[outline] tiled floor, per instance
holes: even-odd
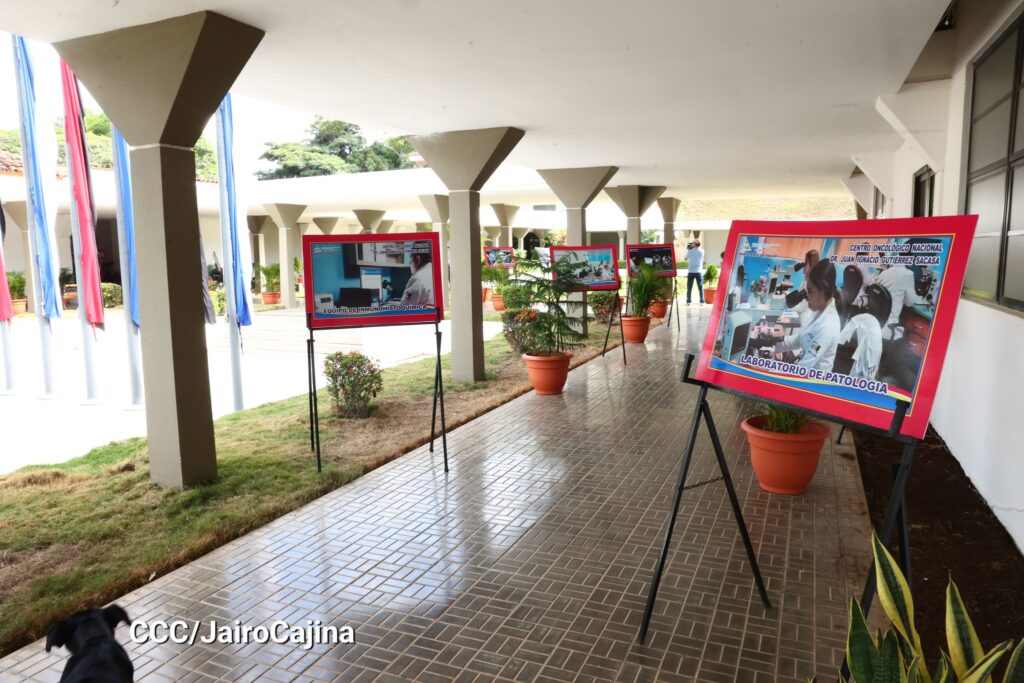
[[[856,464],[847,446],[829,445],[809,492],[797,497],[770,495],[757,488],[737,420],[750,407],[716,391],[709,396],[774,609],[761,608],[722,483],[687,491],[647,645],[634,642],[662,534],[696,390],[677,381],[685,348],[698,348],[709,308],[687,308],[683,335],[656,328],[645,346],[630,347],[628,368],[616,352],[573,371],[563,396],[525,395],[453,432],[449,439],[453,468],[446,478],[438,458],[421,449],[118,600],[136,620],[174,619],[267,626],[277,618],[302,626],[307,618],[355,629],[356,644],[327,646],[127,644],[139,680],[454,681],[788,681],[816,674],[831,678],[840,659],[850,594],[862,583],[868,556],[868,522]],[[45,653],[37,642],[0,661],[0,680],[57,680],[67,652]],[[702,430],[690,481],[717,475],[709,440]],[[122,625],[117,636],[127,643],[128,631]]]

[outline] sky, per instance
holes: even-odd
[[[239,176],[251,174],[268,163],[258,161],[268,141],[280,142],[299,141],[307,137],[307,130],[315,114],[233,94],[232,99],[234,114],[236,170]],[[58,113],[63,111],[58,54],[47,44],[29,40],[37,75],[37,99],[40,107]],[[0,31],[0,128],[19,128],[19,117],[11,35]],[[101,109],[81,83],[83,106],[87,109]],[[213,118],[202,135],[215,147],[216,142]]]

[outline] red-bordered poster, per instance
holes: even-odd
[[[627,244],[625,248],[629,277],[635,277],[640,271],[640,266],[644,264],[654,267],[656,274],[661,277],[677,277],[674,244]]]
[[[564,278],[570,282],[570,287],[581,291],[600,290],[618,290],[620,286],[618,268],[617,251],[615,245],[571,246],[550,246],[550,256],[552,263],[552,276],[556,279]]]
[[[484,247],[485,264],[490,267],[514,269],[515,263],[514,247]]]
[[[439,237],[436,232],[353,235],[303,235],[304,281],[307,312],[310,316],[310,325],[315,328],[367,326],[434,322],[443,318]]]
[[[950,216],[929,218],[806,222],[734,221],[730,230],[718,292],[696,374],[696,378],[727,389],[880,428],[888,428],[898,400],[911,402],[901,432],[912,437],[924,437],[964,277],[977,216]]]

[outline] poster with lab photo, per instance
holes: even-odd
[[[485,264],[490,267],[505,268],[514,268],[515,264],[514,248],[510,247],[484,247]]]
[[[440,267],[435,256],[440,253],[438,235],[429,233],[406,233],[408,234],[304,236],[305,273],[306,309],[313,327],[342,327],[433,322],[443,317],[443,303],[440,299],[441,281]]]
[[[888,428],[898,401],[910,403],[902,433],[916,437],[924,436],[961,287],[976,216],[956,216],[932,218],[810,222],[733,222],[718,291],[696,378],[730,389],[876,427]]]
[[[618,290],[620,285],[618,272],[616,247],[612,245],[593,245],[589,246],[552,246],[550,250],[551,258],[554,265],[552,274],[554,278],[565,278],[568,282],[569,288],[580,290]]]
[[[675,277],[677,273],[674,248],[673,244],[626,244],[627,261],[629,276],[633,277],[639,274],[641,265],[647,265],[653,267],[657,275],[661,277]]]

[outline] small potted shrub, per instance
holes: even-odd
[[[653,266],[642,264],[634,276],[628,280],[630,315],[622,315],[623,333],[627,343],[644,343],[650,327],[650,309],[652,304],[664,290],[664,283],[669,282],[668,278],[659,278]]]
[[[588,294],[588,304],[594,313],[595,320],[599,323],[609,325],[614,317],[617,292],[611,291],[596,291]]]
[[[12,301],[13,314],[16,315],[22,314],[27,312],[26,284],[26,278],[22,272],[11,272],[7,274],[7,283]]]
[[[348,418],[364,418],[369,416],[372,399],[378,395],[383,387],[382,373],[380,367],[369,358],[359,352],[335,352],[326,357],[324,363],[324,372],[328,385],[327,389],[332,399],[335,415]]]
[[[503,269],[495,269],[493,270],[502,271],[490,276],[494,278],[494,287],[491,296],[491,302],[496,312],[501,312],[506,309],[505,294],[508,289],[515,286],[514,282],[510,281],[507,270]]]
[[[704,299],[707,304],[713,304],[717,291],[717,283],[719,276],[719,268],[714,264],[709,263],[706,268],[703,279],[703,283]]]
[[[566,382],[573,349],[585,345],[586,337],[578,327],[579,316],[570,315],[569,311],[583,309],[582,301],[569,301],[568,277],[552,278],[552,268],[542,268],[538,262],[523,261],[516,264],[517,271],[521,268],[531,271],[519,273],[516,279],[518,303],[528,301],[531,307],[503,312],[503,319],[506,323],[506,338],[510,325],[514,328],[517,341],[513,343],[522,350],[531,384],[537,393],[543,395],[560,394]]]
[[[262,294],[263,304],[278,304],[280,300],[281,279],[280,264],[260,265],[260,270],[263,275],[265,282],[265,289]]]
[[[657,281],[658,286],[658,290],[655,297],[650,306],[649,313],[651,317],[662,319],[666,317],[668,308],[669,300],[672,294],[672,278],[663,277],[659,277]]]
[[[750,449],[752,466],[762,489],[774,493],[790,495],[802,494],[814,476],[823,446],[830,433],[829,426],[786,408],[768,405],[762,413],[748,418],[740,424],[746,433]]]

